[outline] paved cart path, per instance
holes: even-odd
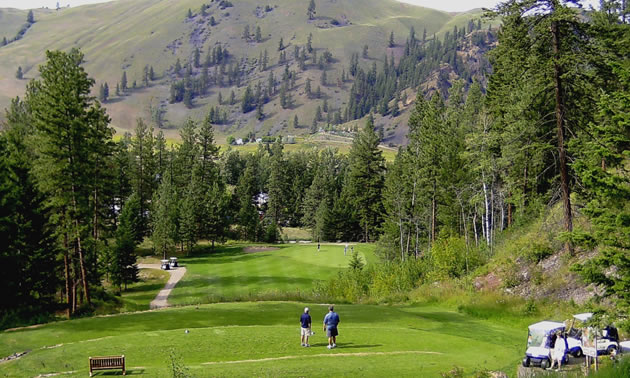
[[[167,300],[172,290],[184,275],[186,272],[186,268],[181,266],[167,271],[170,275],[170,277],[164,288],[159,292],[154,300],[150,304],[150,309],[157,309],[162,308],[169,307]],[[161,269],[161,264],[138,264],[138,269]]]

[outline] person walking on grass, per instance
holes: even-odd
[[[334,311],[334,305],[330,305],[328,314],[325,317],[323,323],[323,328],[327,335],[328,339],[328,344],[327,348],[331,349],[336,347],[336,338],[338,334],[338,330],[337,327],[340,321],[339,315]]]
[[[304,312],[301,316],[300,320],[301,324],[301,347],[310,347],[309,342],[309,338],[311,334],[311,317],[309,314],[309,308],[305,306]]]

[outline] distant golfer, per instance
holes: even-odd
[[[309,342],[309,337],[311,334],[311,317],[309,314],[309,308],[305,306],[304,312],[301,316],[300,320],[301,324],[301,346],[306,347],[310,347]]]
[[[344,256],[346,256],[348,247],[348,246],[347,242],[344,247]]]
[[[323,327],[324,331],[326,331],[328,339],[328,344],[327,348],[331,349],[336,347],[336,336],[338,335],[338,331],[337,327],[340,321],[339,315],[334,311],[334,306],[330,304],[329,309],[329,313],[325,317],[323,323]]]
[[[318,238],[317,250],[319,253],[320,249],[320,242]]]

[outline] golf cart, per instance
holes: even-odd
[[[161,269],[164,270],[170,270],[170,261],[168,259],[164,259],[162,260],[161,261]]]
[[[568,347],[568,352],[575,357],[582,357],[584,354],[582,347],[583,343],[583,329],[585,328],[584,323],[588,321],[593,315],[592,313],[581,313],[573,316],[573,319],[569,330],[567,339]],[[599,355],[616,353],[619,349],[619,337],[617,329],[614,326],[610,325],[601,330],[597,330],[597,354]]]
[[[556,332],[564,332],[565,328],[564,322],[543,321],[538,323],[533,324],[528,327],[528,341],[526,355],[522,360],[522,364],[524,367],[535,366],[539,366],[544,369],[549,368],[551,363],[550,356],[550,351],[554,348],[556,339]],[[565,357],[563,363],[568,359],[565,354]]]

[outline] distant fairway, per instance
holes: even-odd
[[[275,250],[265,250],[264,246],[253,246],[246,249],[242,246],[224,247],[216,253],[190,258],[181,258],[181,263],[187,267],[187,273],[177,285],[168,300],[169,304],[176,305],[221,302],[237,300],[280,298],[286,293],[296,294],[300,292],[310,291],[317,280],[326,280],[343,268],[347,267],[350,260],[350,246],[345,257],[343,244],[322,244],[318,253],[316,243],[271,246]],[[364,261],[371,259],[373,246],[360,244],[354,247]]]
[[[468,374],[485,369],[502,370],[511,373],[521,357],[524,338],[523,331],[474,319],[440,307],[411,305],[399,306],[337,305],[341,320],[337,350],[327,350],[320,324],[326,310],[326,306],[310,303],[250,302],[246,303],[224,303],[95,318],[90,318],[54,323],[37,328],[0,333],[0,355],[6,356],[15,352],[32,351],[19,360],[0,364],[0,376],[29,377],[51,373],[74,372],[64,376],[87,376],[88,356],[125,354],[128,366],[128,374],[150,377],[168,377],[168,350],[174,348],[194,377],[214,376],[413,376],[436,377],[458,365]],[[311,349],[299,346],[299,316],[305,304],[312,308],[315,335],[311,340]]]

